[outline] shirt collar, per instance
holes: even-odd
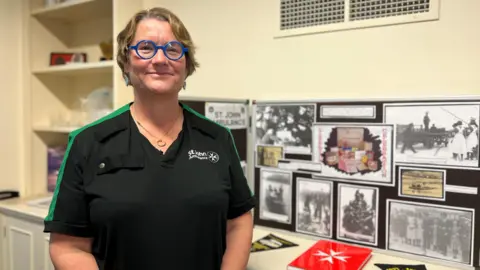
[[[131,129],[130,112],[130,107],[133,102],[131,102],[116,110],[116,111],[110,114],[111,118],[103,122],[101,127],[95,131],[95,136],[98,141],[102,142],[119,133]],[[218,137],[220,129],[219,129],[217,124],[210,120],[184,103],[180,102],[180,106],[184,109],[184,119],[191,128],[199,131],[215,139]]]

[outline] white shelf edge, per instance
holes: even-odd
[[[39,8],[32,11],[31,15],[35,16],[44,14],[50,12],[60,11],[67,8],[76,6],[88,3],[94,2],[96,0],[71,0],[66,2],[46,7]]]
[[[37,132],[41,132],[58,133],[64,133],[66,134],[71,133],[71,132],[80,128],[79,126],[68,127],[68,126],[63,127],[59,126],[57,127],[53,126],[41,125],[37,125],[33,127],[33,130]]]
[[[46,68],[35,70],[32,72],[35,74],[44,74],[55,73],[68,72],[81,71],[97,69],[109,68],[113,68],[113,60],[107,60],[109,61],[104,61],[85,63],[74,63],[62,65],[55,66],[51,66]]]

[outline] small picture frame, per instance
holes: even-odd
[[[50,56],[50,66],[62,65],[74,63],[86,63],[87,61],[87,54],[85,53],[74,53],[56,52],[52,52]]]
[[[446,170],[441,169],[399,166],[399,176],[398,195],[401,197],[425,199],[431,200],[444,201],[446,200]]]

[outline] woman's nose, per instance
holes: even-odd
[[[167,57],[165,55],[163,50],[159,49],[154,57],[152,58],[152,62],[158,64],[163,64],[167,62]]]

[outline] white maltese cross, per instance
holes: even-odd
[[[347,262],[346,258],[350,258],[351,257],[343,256],[339,256],[344,252],[337,252],[330,249],[330,254],[328,254],[320,250],[316,251],[318,252],[313,255],[316,256],[323,257],[319,260],[322,261],[327,261],[331,264],[333,264],[333,259],[336,259],[345,262]]]

